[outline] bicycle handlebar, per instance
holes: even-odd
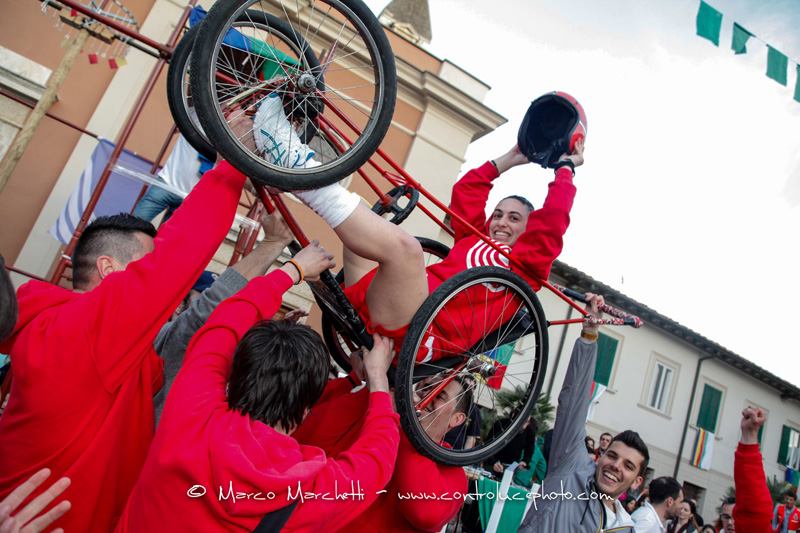
[[[639,317],[624,312],[606,304],[600,309],[605,313],[614,317],[610,318],[597,319],[588,314],[585,318],[589,323],[593,323],[609,325],[627,325],[635,328],[639,328],[643,325],[643,321]],[[586,299],[584,294],[578,292],[556,284],[551,285],[565,295],[574,300],[586,303]]]

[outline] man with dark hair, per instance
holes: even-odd
[[[794,532],[800,530],[800,509],[796,508],[797,493],[791,489],[786,491],[784,496],[785,500],[784,504],[780,504],[775,506],[772,522],[772,527],[776,533],[781,533]]]
[[[6,270],[3,256],[0,254],[0,342],[6,339],[12,331],[17,321],[18,313],[18,306],[14,288],[7,270]],[[2,403],[2,398],[0,395],[0,403]]]
[[[345,533],[397,533],[440,531],[459,510],[468,487],[463,468],[440,465],[420,454],[411,443],[405,433],[401,430],[399,447],[393,476],[375,502],[341,531]],[[299,441],[321,446],[328,454],[344,451],[365,424],[366,392],[360,388],[353,389],[352,384],[361,382],[358,358],[356,354],[353,374],[349,377],[332,381],[328,386],[322,399],[314,408],[314,412],[299,429],[296,435]],[[419,415],[426,434],[435,442],[442,442],[447,431],[463,424],[473,404],[473,382],[458,375],[440,393]],[[431,387],[442,378],[435,376],[419,386]],[[409,497],[413,495],[426,495],[422,499]]]
[[[636,432],[624,431],[612,440],[605,454],[595,462],[586,454],[585,435],[585,421],[591,399],[590,390],[596,364],[599,325],[585,322],[580,337],[575,343],[559,397],[547,474],[541,488],[541,494],[557,493],[566,496],[536,500],[522,522],[520,533],[550,533],[556,531],[569,531],[573,533],[594,533],[607,530],[633,532],[633,523],[618,498],[629,489],[635,489],[641,484],[649,459],[648,449]],[[587,310],[597,319],[602,317],[603,296],[587,293]]]
[[[643,506],[636,510],[631,517],[634,523],[635,533],[662,533],[666,532],[665,521],[677,517],[683,498],[683,493],[681,485],[675,478],[668,476],[662,476],[651,481],[649,485],[649,492],[648,497]]]
[[[599,440],[598,446],[596,450],[596,453],[598,457],[605,453],[613,438],[613,434],[605,432],[600,435]]]
[[[162,362],[153,349],[154,338],[213,256],[232,225],[245,177],[224,161],[206,175],[154,240],[151,226],[126,215],[98,219],[85,230],[75,250],[74,291],[34,280],[18,289],[20,319],[11,336],[0,348],[10,354],[13,377],[8,405],[0,421],[0,499],[44,466],[50,468],[55,479],[67,475],[73,482],[67,494],[73,509],[55,523],[67,531],[107,532],[113,528],[138,477],[154,433],[153,395],[162,385]],[[246,119],[234,119],[234,127],[249,127]]]
[[[220,304],[193,339],[167,402],[145,465],[116,531],[252,531],[260,525],[263,531],[335,531],[369,506],[391,476],[398,443],[397,416],[392,410],[386,373],[391,362],[391,341],[376,335],[374,348],[364,359],[369,391],[365,424],[352,445],[340,454],[326,454],[319,448],[301,445],[292,435],[325,389],[330,359],[321,337],[306,326],[287,321],[269,320],[279,310],[283,294],[303,278],[314,281],[323,270],[332,266],[331,256],[313,243],[278,270],[250,282],[243,290]]]
[[[139,259],[154,249],[153,242],[157,233],[155,227],[149,222],[125,213],[115,215],[98,217],[88,225],[77,241],[72,258],[73,287],[77,291],[87,292],[97,286],[108,273],[124,269],[124,265]]]

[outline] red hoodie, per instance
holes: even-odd
[[[524,264],[530,272],[541,279],[547,280],[553,262],[562,251],[564,235],[570,223],[569,215],[576,192],[571,171],[567,167],[557,170],[554,180],[549,184],[548,194],[542,207],[530,213],[524,233],[518,238],[513,247],[497,243],[503,249]],[[470,293],[448,303],[448,310],[438,316],[432,331],[436,347],[432,354],[423,349],[418,351],[417,358],[421,361],[430,356],[435,360],[447,354],[463,352],[473,346],[484,332],[483,324],[504,324],[513,314],[518,304],[505,296],[499,298],[489,286],[481,284],[470,289]],[[455,233],[455,244],[445,260],[426,268],[429,294],[456,274],[476,266],[494,266],[509,269],[509,260],[487,244],[468,227],[453,219],[452,226]],[[485,208],[493,182],[499,175],[493,164],[489,162],[467,173],[453,188],[451,204],[452,210],[475,228],[488,230]],[[394,339],[396,351],[400,351],[407,326],[390,331],[372,322],[366,303],[366,292],[375,274],[375,269],[344,291],[359,312],[369,332],[376,331]],[[541,288],[541,282],[512,265],[510,269],[523,277],[536,292]],[[469,302],[469,309],[459,309],[461,302]]]
[[[282,294],[292,286],[292,279],[282,271],[275,271],[264,277],[254,279],[236,295],[221,303],[193,339],[187,351],[183,366],[171,390],[144,468],[117,528],[118,532],[174,532],[253,531],[265,514],[299,501],[282,532],[335,531],[366,509],[375,499],[392,474],[398,443],[397,415],[393,411],[388,393],[371,393],[360,411],[365,417],[363,428],[355,434],[350,446],[329,458],[321,448],[300,445],[296,440],[229,408],[226,392],[234,351],[241,337],[258,320],[271,317],[279,310]],[[300,488],[304,497],[297,497]]]
[[[155,239],[155,250],[122,271],[108,275],[96,289],[82,294],[33,280],[18,290],[20,317],[12,336],[0,347],[0,352],[10,353],[13,376],[8,405],[0,421],[0,500],[36,471],[48,466],[52,471],[51,480],[67,475],[73,482],[63,497],[72,502],[72,509],[54,524],[72,532],[106,532],[113,529],[143,465],[154,431],[153,395],[162,385],[162,362],[152,347],[158,332],[206,266],[231,227],[245,177],[224,162],[214,170],[207,173]]]
[[[463,468],[441,465],[419,454],[401,430],[396,464],[392,478],[372,505],[340,530],[349,533],[404,533],[437,532],[454,517],[463,504],[464,496],[468,491],[468,483]],[[346,377],[329,383],[323,396],[314,407],[313,412],[294,434],[299,442],[317,445],[330,454],[347,448],[358,433],[364,421],[368,395],[367,388],[349,394],[351,387]]]

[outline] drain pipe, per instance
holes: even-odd
[[[549,383],[547,389],[547,397],[551,398],[552,389],[554,384],[555,375],[560,363],[562,353],[566,338],[567,331],[570,324],[566,324],[563,329],[559,344],[553,369],[550,375]],[[568,306],[567,313],[565,320],[571,319],[573,310],[572,306]]]
[[[693,387],[689,405],[685,421],[680,445],[674,470],[673,477],[677,480],[686,438],[687,436],[689,423],[696,395],[700,372],[702,364],[705,360],[714,359],[718,356],[712,355],[700,358],[697,364]]]

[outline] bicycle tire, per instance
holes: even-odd
[[[386,35],[372,12],[359,0],[318,0],[308,7],[298,8],[297,3],[289,0],[276,0],[269,6],[260,0],[220,0],[211,8],[197,35],[191,61],[191,86],[202,127],[218,151],[236,168],[261,183],[285,190],[305,190],[321,187],[341,180],[361,167],[377,149],[390,126],[396,100],[396,75],[393,56]],[[252,112],[263,99],[274,93],[289,94],[304,103],[308,94],[328,99],[324,111],[312,120],[340,127],[343,122],[331,109],[330,102],[336,102],[337,109],[361,128],[361,134],[348,132],[349,143],[344,136],[329,131],[339,149],[328,153],[316,153],[315,159],[321,165],[313,168],[278,166],[245,146],[228,127],[222,108],[240,98],[250,99],[242,108]],[[231,68],[222,49],[223,38],[241,15],[252,12],[252,8],[260,8],[290,24],[317,54],[332,50],[333,54],[319,71],[306,69],[301,73],[262,80],[246,72]],[[253,20],[248,30],[254,37],[247,42],[268,42],[272,29]],[[305,94],[299,88],[321,74],[325,74],[324,90]],[[218,72],[230,72],[237,83],[217,82]],[[261,61],[259,53],[246,53],[251,66]],[[245,27],[241,24],[237,28],[245,34]],[[356,61],[366,61],[366,66]]]
[[[189,144],[204,157],[212,161],[216,160],[216,151],[206,137],[199,124],[194,122],[192,118],[194,107],[191,96],[186,89],[189,62],[192,48],[199,24],[189,29],[178,42],[171,58],[167,72],[166,84],[168,105],[174,121],[180,132]]]
[[[216,150],[207,137],[196,114],[188,81],[191,52],[202,21],[187,31],[179,41],[172,55],[167,73],[167,99],[170,110],[177,127],[192,147],[207,159],[214,161],[217,155]],[[254,12],[241,15],[239,21],[244,22],[253,19],[259,20],[274,29],[273,35],[292,48],[297,56],[302,55],[308,68],[312,70],[320,67],[318,59],[305,41],[288,24],[268,14]],[[312,121],[303,121],[298,135],[303,142],[308,144],[318,131]],[[324,77],[320,76],[317,82],[317,88],[324,91]],[[322,102],[315,103],[315,107],[322,107]]]
[[[522,278],[509,270],[497,267],[477,267],[459,273],[446,281],[430,295],[412,320],[398,359],[395,387],[397,408],[405,434],[420,453],[439,463],[456,466],[474,464],[491,456],[505,446],[521,428],[535,404],[542,385],[547,363],[548,335],[544,314],[536,294]],[[443,446],[428,436],[424,426],[442,416],[447,416],[448,404],[418,413],[414,394],[424,396],[439,379],[435,376],[446,375],[470,376],[474,382],[473,394],[482,416],[481,442],[470,450],[457,450]],[[518,413],[509,425],[490,440],[486,440],[495,422],[507,417],[515,409]],[[418,363],[418,353],[423,345],[433,340],[432,361]],[[506,406],[500,401],[511,399],[515,390],[519,393],[510,406]],[[454,370],[461,362],[469,364],[455,375]]]
[[[342,370],[349,373],[352,368],[350,361],[350,353],[353,347],[357,347],[359,343],[353,341],[352,335],[348,334],[347,329],[340,325],[340,317],[332,317],[327,311],[328,307],[320,305],[322,310],[321,325],[322,337],[333,359]],[[433,239],[422,237],[416,237],[420,243],[424,254],[426,267],[434,264],[445,258],[450,253],[450,247]],[[334,279],[341,285],[344,281],[344,273],[341,269]]]

